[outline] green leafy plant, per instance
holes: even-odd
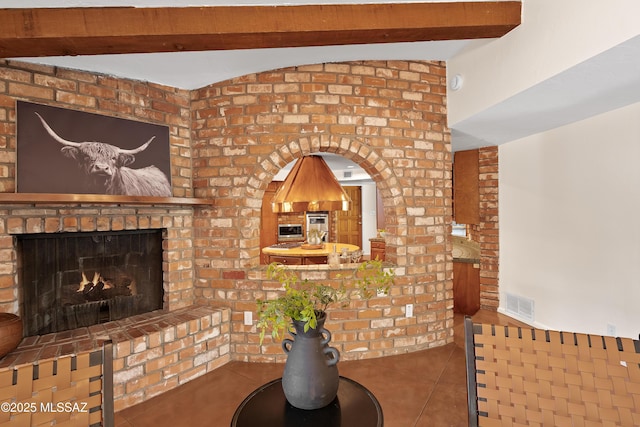
[[[384,267],[382,261],[376,260],[370,260],[359,264],[349,277],[341,276],[339,285],[335,287],[306,279],[301,281],[297,274],[286,266],[278,263],[270,263],[267,268],[267,277],[278,281],[283,285],[284,293],[276,299],[268,300],[257,300],[258,316],[257,327],[260,331],[260,343],[262,343],[267,332],[270,331],[273,339],[280,339],[285,331],[290,327],[292,321],[299,321],[304,322],[304,330],[315,329],[317,325],[317,318],[333,305],[347,306],[352,298],[368,299],[380,293],[387,295],[393,282],[395,275],[393,270]]]

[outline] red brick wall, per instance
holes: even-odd
[[[498,276],[499,270],[499,228],[498,205],[498,147],[484,147],[479,150],[480,174],[480,213],[481,217],[480,232],[481,258],[480,288],[481,294],[481,309],[497,310],[499,303]]]
[[[343,358],[372,357],[441,345],[452,340],[452,282],[446,247],[451,221],[451,156],[449,132],[446,128],[445,67],[441,62],[367,61],[305,66],[249,75],[194,91],[192,95],[194,174],[195,196],[214,198],[216,205],[195,220],[195,250],[197,277],[196,297],[198,301],[217,301],[232,306],[232,352],[236,358],[247,360],[269,360],[284,356],[277,343],[258,346],[256,328],[242,325],[242,311],[255,311],[255,300],[270,295],[277,285],[264,281],[262,270],[258,269],[259,253],[260,208],[264,191],[275,174],[287,163],[312,152],[333,152],[353,160],[369,173],[382,193],[387,229],[387,259],[397,264],[398,276],[391,297],[353,304],[347,310],[331,310],[327,327],[334,332],[333,344],[343,351]],[[336,274],[328,269],[306,273],[315,278],[329,280]],[[404,318],[404,308],[407,303],[415,304],[415,317]]]
[[[480,223],[471,227],[472,238],[480,243],[481,255],[480,287],[481,309],[497,310],[499,303],[498,275],[499,271],[499,245],[498,188],[498,146],[479,148],[479,182],[480,204]]]
[[[43,66],[0,60],[0,192],[10,193],[15,191],[16,135],[16,101],[21,100],[143,121],[168,125],[170,130],[172,189],[174,196],[191,196],[193,192],[191,181],[191,168],[189,92],[182,90],[88,73]],[[19,313],[19,294],[15,248],[11,234],[164,228],[164,270],[165,308],[172,309],[193,304],[193,209],[184,207],[87,205],[61,206],[49,203],[38,205],[0,205],[0,311]]]
[[[16,100],[21,100],[153,123],[168,125],[170,130],[172,190],[175,197],[192,196],[190,134],[190,108],[188,91],[157,85],[53,67],[0,60],[0,192],[15,192],[16,121],[15,108]]]
[[[0,311],[19,313],[19,291],[13,234],[142,229],[163,229],[164,306],[173,316],[160,317],[152,326],[143,322],[131,323],[124,330],[111,328],[103,335],[114,340],[114,389],[116,411],[145,400],[212,370],[229,360],[229,309],[213,311],[193,308],[195,279],[193,243],[194,208],[168,205],[132,206],[78,204],[65,206],[49,203],[36,204],[0,204]],[[15,192],[16,132],[16,99],[154,123],[168,125],[170,134],[172,190],[175,197],[189,197],[193,195],[192,178],[190,96],[188,91],[94,74],[0,60],[0,193]],[[74,345],[44,336],[25,339],[18,350],[3,359],[2,364],[17,363],[41,355],[58,355]]]
[[[453,340],[452,285],[447,243],[451,221],[451,147],[446,121],[445,65],[441,62],[373,61],[305,66],[249,75],[190,92],[149,84],[88,73],[2,61],[0,65],[0,192],[14,192],[15,166],[15,100],[19,99],[169,125],[171,138],[173,195],[212,198],[214,206],[197,208],[80,206],[47,210],[46,216],[30,208],[1,206],[0,235],[0,287],[11,294],[0,309],[15,308],[15,268],[8,227],[15,221],[24,221],[24,233],[34,224],[52,232],[81,227],[115,229],[121,225],[144,228],[160,222],[168,231],[166,263],[166,285],[175,291],[175,305],[195,302],[232,308],[230,357],[245,360],[283,360],[280,344],[258,345],[255,327],[242,325],[243,311],[255,311],[255,300],[277,292],[277,285],[266,281],[259,263],[260,208],[264,191],[275,174],[286,164],[309,152],[334,152],[357,162],[369,173],[382,193],[386,222],[388,259],[397,264],[397,280],[390,296],[352,304],[348,309],[331,311],[327,327],[334,332],[334,342],[346,359],[381,356],[445,344]],[[319,269],[305,273],[314,278],[335,280],[336,271]],[[415,304],[413,318],[403,316],[406,303]]]

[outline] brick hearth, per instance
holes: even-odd
[[[18,269],[13,235],[35,233],[114,231],[138,229],[163,229],[163,266],[164,310],[85,328],[45,335],[25,338],[17,350],[0,361],[0,367],[9,367],[44,359],[98,348],[103,340],[110,339],[114,344],[114,394],[116,411],[138,403],[216,368],[230,359],[229,346],[229,310],[194,306],[192,257],[193,221],[193,207],[153,206],[132,207],[95,205],[59,206],[31,205],[5,206],[0,208],[4,220],[0,238],[0,253],[13,254],[2,264],[6,274],[0,278],[5,284],[1,293],[2,303],[9,311],[19,313],[20,287],[15,279]]]
[[[44,359],[48,359],[100,349],[104,341],[111,340],[114,348],[114,406],[116,411],[146,400],[200,376],[230,361],[229,346],[229,310],[200,306],[190,306],[169,312],[162,311],[152,312],[94,326],[39,336],[25,338],[18,348],[0,361],[0,370],[17,367]]]

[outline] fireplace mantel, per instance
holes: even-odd
[[[42,204],[107,204],[130,205],[168,205],[187,206],[212,205],[214,200],[210,199],[181,197],[161,197],[139,196],[113,195],[87,194],[60,194],[38,193],[0,193],[0,203],[11,204],[29,204],[33,205]]]

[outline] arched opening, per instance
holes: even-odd
[[[270,254],[265,254],[263,250],[270,247],[289,249],[294,249],[316,237],[315,229],[322,234],[321,238],[330,251],[333,244],[349,244],[357,247],[362,254],[362,260],[371,258],[371,239],[375,239],[379,258],[384,259],[383,252],[380,251],[380,242],[385,242],[377,230],[384,229],[384,213],[378,189],[374,180],[362,167],[353,161],[335,153],[319,152],[313,154],[322,157],[337,180],[350,197],[352,202],[348,211],[291,212],[273,213],[271,205],[271,200],[290,172],[297,159],[288,163],[276,174],[266,190],[262,200],[261,219],[261,264],[270,263]],[[314,257],[314,262],[326,262],[326,257]],[[347,253],[342,253],[343,262]]]
[[[385,184],[378,169],[385,163],[379,159],[377,166],[369,164],[369,160],[360,157],[358,153],[359,142],[355,142],[346,150],[334,149],[328,152],[323,145],[332,143],[331,138],[302,138],[298,143],[302,145],[310,145],[308,152],[299,152],[297,156],[290,156],[292,147],[283,147],[281,152],[289,154],[282,159],[282,167],[274,173],[272,180],[266,187],[262,200],[261,209],[260,244],[260,264],[267,264],[274,261],[297,264],[327,264],[326,254],[306,258],[293,255],[302,244],[309,242],[309,233],[316,229],[323,230],[323,251],[341,251],[341,262],[347,262],[347,257],[353,261],[375,258],[385,260],[385,238],[387,226],[387,217],[385,213],[382,188]],[[352,199],[351,208],[347,211],[295,212],[285,212],[273,213],[271,206],[271,201],[279,187],[285,179],[298,159],[308,155],[317,155],[322,157],[339,183]],[[279,250],[295,259],[283,259]],[[270,251],[275,247],[279,251]],[[352,245],[347,247],[340,245]]]

